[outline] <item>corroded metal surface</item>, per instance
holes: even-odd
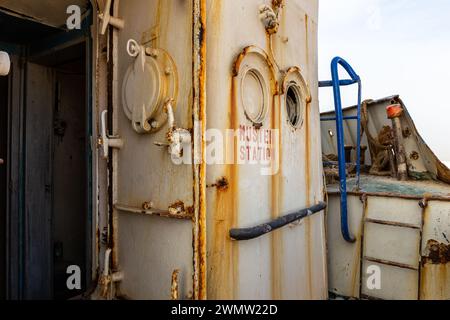
[[[240,130],[245,127],[245,132],[263,132],[276,129],[280,135],[274,140],[279,146],[279,166],[272,176],[260,176],[261,166],[225,164],[207,166],[207,187],[208,273],[208,298],[215,299],[306,299],[323,298],[327,296],[323,213],[254,240],[243,242],[231,241],[228,231],[233,228],[243,228],[271,221],[288,213],[316,204],[322,200],[322,172],[320,161],[319,117],[317,95],[317,1],[286,1],[282,7],[278,0],[272,8],[277,17],[277,28],[265,28],[265,21],[247,18],[260,12],[260,5],[272,5],[267,1],[245,1],[236,6],[234,1],[212,1],[208,2],[208,72],[208,79],[215,79],[207,82],[208,103],[207,128]],[[247,114],[243,97],[243,83],[247,70],[258,69],[267,89],[267,112],[262,121]],[[302,120],[297,127],[290,126],[285,104],[288,84],[294,80],[300,83],[303,106],[300,116]],[[234,152],[235,159],[239,157],[240,151],[234,142],[237,138],[224,138],[226,156]],[[226,188],[215,187],[222,178],[226,178]]]
[[[404,144],[407,165],[408,181],[399,181],[387,171],[387,176],[381,176],[380,171],[374,171],[369,168],[378,162],[373,153],[374,143],[367,140],[367,130],[362,143],[367,143],[371,149],[371,158],[365,158],[368,174],[361,176],[361,184],[359,188],[355,185],[355,178],[350,177],[347,184],[348,189],[350,221],[359,220],[360,222],[352,225],[353,232],[358,235],[357,244],[347,244],[339,236],[339,188],[334,182],[328,185],[329,204],[328,208],[328,231],[330,283],[330,292],[347,297],[375,299],[450,299],[449,253],[450,215],[450,189],[447,169],[432,152],[419,135],[406,108],[398,97],[394,96],[376,101],[367,102],[369,120],[364,127],[373,133],[382,131],[390,125],[386,113],[386,106],[398,103],[405,112],[398,118],[397,129],[402,128],[396,135]],[[334,131],[333,125],[325,122],[322,126],[323,152],[331,155],[335,153],[335,143],[329,133]],[[367,285],[371,275],[366,272],[371,265],[379,268],[381,277],[381,287],[375,290]],[[346,131],[346,144],[354,146],[356,129],[350,122]],[[364,199],[366,207],[362,216],[358,199]],[[347,115],[354,113],[355,107],[344,110]]]
[[[110,108],[109,134],[123,139],[123,148],[110,150],[110,213],[106,235],[110,240],[107,244],[112,250],[112,272],[120,271],[125,276],[117,284],[116,295],[132,298],[158,299],[174,297],[181,299],[230,299],[259,298],[313,299],[327,298],[325,229],[323,211],[246,244],[238,244],[229,237],[229,229],[264,223],[323,201],[322,169],[320,163],[319,115],[317,93],[317,2],[308,0],[278,1],[229,1],[207,0],[175,1],[114,0],[112,15],[124,21],[124,29],[111,28],[100,40],[106,44],[104,59],[109,63],[108,103]],[[190,151],[183,150],[183,157],[192,155],[191,163],[179,165],[173,164],[166,150],[167,131],[164,125],[159,130],[135,131],[123,109],[122,85],[130,65],[139,66],[126,49],[130,39],[152,57],[159,51],[170,55],[179,77],[177,100],[169,117],[192,136]],[[269,165],[237,164],[241,151],[238,146],[239,137],[270,135],[267,144],[280,146]],[[244,92],[249,89],[251,99],[262,98],[251,88],[241,85],[247,69],[252,66],[266,79],[267,87],[262,88],[266,110],[254,120],[246,108],[256,100],[243,101]],[[224,136],[224,156],[229,160],[220,165],[207,163],[207,130],[219,130]],[[277,28],[267,31],[258,15],[262,3],[268,5],[275,14]],[[145,82],[130,91],[151,90]],[[225,131],[235,129],[235,135],[230,137]],[[134,123],[140,127],[147,128],[147,123]],[[296,115],[288,114],[293,104]],[[105,250],[100,242],[99,254]],[[144,59],[148,65],[153,59]],[[272,136],[272,130],[280,134]]]

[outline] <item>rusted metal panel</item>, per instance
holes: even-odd
[[[387,225],[383,225],[366,221],[364,235],[364,254],[367,259],[371,258],[391,262],[395,264],[409,266],[417,269],[419,264],[420,230],[396,226]]]
[[[264,30],[264,24],[258,19],[248,18],[258,14],[261,5],[265,3],[270,7],[271,3],[253,0],[242,2],[209,0],[207,4],[208,79],[215,79],[207,82],[208,104],[207,127],[224,132],[229,129],[254,133],[276,130],[280,133],[274,142],[279,144],[279,166],[273,175],[265,176],[261,174],[262,165],[240,164],[225,164],[207,165],[207,188],[208,236],[208,298],[229,299],[304,299],[325,298],[327,294],[323,213],[306,219],[298,225],[293,225],[253,240],[241,242],[232,242],[228,234],[230,229],[248,227],[267,222],[290,212],[312,206],[322,200],[322,171],[320,163],[317,88],[317,1],[286,1],[283,7],[271,7],[280,14],[277,28]],[[299,70],[309,88],[311,99],[302,91],[303,107],[301,111],[301,123],[294,127],[289,124],[285,103],[287,94],[282,89],[284,71]],[[267,96],[263,120],[259,119],[246,109],[245,91],[252,82],[247,82],[246,72],[257,69],[264,80],[263,95]],[[239,149],[231,143],[236,139],[225,139],[226,155],[233,151],[239,157]],[[224,189],[217,188],[217,181],[224,177],[228,182],[228,187]],[[252,99],[258,99],[256,93]]]
[[[116,207],[114,215],[116,223],[114,225],[117,267],[125,274],[120,284],[120,293],[131,298],[168,299],[171,295],[171,272],[175,269],[180,269],[179,284],[180,299],[193,297],[193,240],[194,228],[191,220],[176,220],[165,218],[131,214],[119,209],[127,207],[140,208],[151,202],[156,210],[168,211],[175,207],[190,208],[194,206],[194,184],[193,169],[192,165],[177,165],[173,163],[165,147],[156,146],[153,142],[166,141],[167,126],[162,127],[158,132],[140,134],[135,131],[130,121],[122,109],[124,97],[122,87],[128,69],[134,59],[127,54],[127,42],[132,38],[142,45],[162,49],[172,58],[177,70],[170,70],[180,75],[177,99],[174,116],[178,125],[184,128],[193,128],[192,103],[192,46],[193,1],[116,1],[114,15],[124,20],[127,27],[119,31],[115,30],[114,56],[115,78],[113,83],[114,101],[114,114],[113,118],[114,134],[119,135],[124,142],[123,149],[114,150],[113,163],[114,176],[113,196]],[[146,92],[148,85],[159,85],[156,83],[145,82],[135,84],[134,92]],[[158,31],[150,40],[145,36],[151,30]]]
[[[411,221],[412,209],[414,209],[421,218],[421,209],[416,201],[411,200],[382,198],[370,196],[361,200],[361,195],[349,196],[350,225],[357,237],[356,244],[349,244],[342,239],[339,228],[339,198],[335,196],[330,196],[328,214],[329,278],[330,291],[338,295],[356,298],[385,299],[417,299],[419,272],[419,265],[420,229]],[[381,289],[372,289],[367,286],[367,282],[370,275],[367,271],[370,266],[378,266],[381,271]],[[379,206],[382,201],[392,202],[397,200],[396,209],[403,208],[405,212],[397,217],[395,213],[389,213],[389,206]],[[355,220],[360,224],[357,230],[353,227]],[[409,221],[411,225],[405,225],[396,221]],[[362,229],[364,220],[364,234]],[[387,218],[395,221],[390,221]]]
[[[365,265],[373,264],[382,266],[382,288],[378,290],[368,290],[364,283],[367,276],[361,282],[362,297],[389,299],[449,299],[447,248],[449,244],[448,235],[450,228],[448,208],[450,203],[449,171],[433,153],[420,136],[409,113],[398,95],[374,101],[370,100],[365,102],[369,121],[365,125],[366,133],[363,138],[363,144],[369,144],[367,137],[367,129],[374,136],[391,125],[386,115],[386,106],[398,103],[404,111],[399,120],[403,131],[397,133],[403,141],[406,157],[409,181],[399,181],[393,178],[370,175],[361,176],[361,187],[357,187],[353,178],[348,178],[348,194],[350,198],[363,196],[368,198],[368,211],[365,223],[363,256]],[[336,154],[333,123],[322,123],[323,154]],[[348,125],[345,140],[347,145],[355,145],[357,129]],[[339,255],[343,250],[330,241],[330,255]],[[334,196],[340,194],[336,184],[328,185],[329,194]],[[367,171],[375,164],[372,153],[365,161]],[[344,110],[344,116],[356,113],[356,108],[352,107]],[[340,266],[329,263],[330,275]],[[339,230],[339,225],[336,220],[331,227]],[[328,210],[338,210],[333,202]],[[346,287],[344,282],[338,289]],[[350,211],[358,209],[350,207]],[[365,274],[363,269],[360,273]]]
[[[368,270],[369,266],[375,266],[380,269],[381,279],[380,289],[375,289],[371,290],[367,285],[369,274],[366,272],[362,272],[361,291],[362,297],[372,299],[395,300],[417,300],[418,296],[418,274],[417,270],[412,270],[373,261],[365,260],[362,266],[362,270]]]
[[[422,224],[422,210],[419,206],[418,201],[413,200],[409,201],[397,198],[375,197],[370,197],[370,209],[367,214],[367,219],[372,219],[387,222],[392,222],[402,224],[410,225],[414,227],[421,228]]]
[[[365,215],[365,206],[358,196],[352,196],[348,198],[349,214],[349,226],[356,238],[356,243],[349,243],[344,240],[339,229],[340,221],[340,197],[335,195],[330,195],[328,200],[327,219],[328,268],[328,280],[330,292],[341,296],[359,298],[360,296],[360,272],[363,222]]]
[[[322,169],[320,163],[319,113],[317,95],[317,1],[300,0],[273,4],[279,19],[276,35],[270,36],[258,16],[261,2],[254,0],[244,2],[203,0],[179,1],[116,1],[113,15],[125,21],[124,29],[110,29],[111,41],[105,42],[110,75],[110,134],[124,142],[120,149],[113,149],[109,159],[112,171],[109,179],[112,183],[109,223],[110,240],[108,245],[112,247],[112,272],[120,271],[123,276],[118,284],[116,294],[132,298],[156,299],[169,297],[203,299],[249,298],[256,299],[315,299],[327,297],[325,229],[323,212],[261,238],[244,243],[233,242],[229,236],[230,229],[264,223],[278,217],[319,204],[323,201]],[[164,147],[166,127],[148,133],[136,132],[136,125],[122,109],[124,98],[122,84],[133,61],[126,51],[128,39],[134,39],[137,45],[161,49],[172,57],[179,78],[178,93],[174,106],[176,123],[192,133],[192,163],[179,166],[172,163]],[[268,166],[232,163],[211,165],[207,160],[207,130],[219,130],[224,133],[226,129],[246,130],[251,134],[275,129],[280,133],[274,141],[280,146],[277,162]],[[268,76],[267,97],[267,114],[261,125],[249,121],[248,110],[244,110],[241,81],[245,76],[241,71],[254,63]],[[290,116],[287,103],[292,83],[298,84],[297,97],[302,106],[297,116]],[[225,156],[239,150],[225,134]],[[246,190],[253,190],[257,198],[246,199]],[[145,92],[147,83],[143,82],[135,92]],[[274,174],[262,175],[260,169],[275,170]],[[145,50],[152,57],[156,51]]]
[[[193,21],[193,51],[192,55],[193,63],[193,73],[192,77],[193,87],[194,152],[193,150],[194,166],[194,226],[193,230],[194,236],[193,242],[194,254],[193,299],[207,299],[207,248],[206,237],[207,233],[206,192],[206,98],[206,62],[207,58],[206,53],[206,0],[194,0],[192,17]]]
[[[446,300],[450,299],[450,210],[450,202],[438,201],[430,201],[425,211],[422,242],[422,248],[421,281],[420,298],[424,300]]]
[[[108,164],[101,156],[98,152],[92,152],[93,178],[92,182],[93,188],[93,222],[92,239],[95,239],[92,244],[92,273],[94,277],[98,276],[104,268],[104,258],[108,242],[108,201],[104,201],[108,198]],[[100,121],[102,112],[107,109],[108,86],[107,71],[108,66],[107,39],[103,37],[98,37],[98,23],[95,18],[92,27],[93,54],[92,52],[94,71],[92,75],[93,91],[92,104],[93,108],[92,113],[92,132],[91,143],[93,149],[98,146],[98,138],[101,132],[100,125]]]
[[[404,110],[403,114],[400,121],[403,132],[403,138],[409,176],[414,179],[421,180],[433,179],[445,182],[450,183],[450,171],[437,157],[422,138],[416,127],[412,118],[403,102],[398,95],[376,100],[366,100],[364,104],[367,106],[367,112],[369,120],[368,124],[368,128],[373,136],[376,136],[384,126],[392,126],[391,120],[386,117],[386,107],[392,104],[400,104]],[[335,134],[336,130],[334,122],[323,122],[321,126],[321,132],[323,140],[322,147],[323,153],[327,155],[332,154],[337,154]],[[344,140],[346,145],[356,145],[356,125],[354,121],[344,121],[346,127]],[[356,107],[348,107],[343,112],[344,116],[356,115]],[[369,144],[366,134],[362,139],[362,145],[368,146]],[[372,163],[370,157],[366,157],[365,164],[369,165]],[[332,116],[334,111],[323,113],[323,116]]]

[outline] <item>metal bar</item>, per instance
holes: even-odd
[[[361,118],[362,88],[362,84],[360,79],[358,79],[358,96],[357,117],[357,162],[356,166],[357,176],[357,184],[356,184],[358,189],[360,188],[360,184],[361,162]]]
[[[328,162],[323,162],[323,165],[336,165],[340,164],[336,161],[326,161]],[[346,165],[355,165],[356,167],[356,163],[348,162],[347,161]]]
[[[377,197],[398,198],[412,200],[420,200],[424,199],[424,195],[406,195],[397,193],[375,192],[369,192],[351,191],[347,191],[348,196],[349,195],[358,196],[370,196]],[[433,195],[428,196],[430,197],[426,197],[427,200],[432,201],[437,201],[450,202],[450,197],[439,196]],[[330,195],[336,195],[340,194],[340,191],[328,191],[329,196]]]
[[[367,218],[365,221],[369,223],[371,223],[383,225],[398,227],[410,228],[412,229],[421,230],[421,227],[411,224],[398,222],[390,221],[386,221],[374,219]]]
[[[346,174],[344,140],[342,104],[338,68],[340,64],[347,72],[353,81],[359,83],[358,100],[360,100],[361,92],[361,84],[360,79],[351,66],[343,59],[339,57],[335,57],[331,63],[331,69],[333,90],[335,107],[337,133],[339,170],[341,197],[341,232],[345,240],[352,243],[355,242],[355,237],[350,234],[348,222],[347,199]],[[357,170],[358,180],[359,182],[360,169],[360,165],[358,165],[361,159],[357,158]],[[358,143],[357,148],[360,149],[360,131],[358,129]],[[360,120],[360,101],[358,101],[358,117]],[[360,121],[358,121],[358,128],[360,125]],[[359,150],[358,154],[360,154],[360,150]]]
[[[380,264],[392,266],[404,269],[408,269],[410,270],[417,271],[420,269],[417,267],[412,266],[405,264],[399,263],[381,259],[373,258],[365,256],[364,259],[370,262],[378,263]]]
[[[357,83],[357,80],[353,79],[348,79],[344,80],[339,80],[339,85],[342,86],[348,86]],[[319,87],[323,88],[324,87],[333,87],[333,81],[331,80],[329,81],[319,81]]]
[[[321,211],[325,209],[327,205],[323,202],[320,203],[311,207],[289,214],[275,219],[268,223],[261,224],[253,227],[248,228],[236,229],[231,229],[229,234],[233,240],[242,241],[255,239],[264,235],[272,232],[285,226],[310,216]]]
[[[115,204],[114,207],[117,210],[130,213],[138,214],[142,214],[152,216],[156,216],[175,219],[184,220],[191,220],[194,216],[190,214],[175,214],[169,213],[171,212],[167,210],[155,209],[148,209],[148,210],[137,207],[119,204]]]
[[[207,50],[206,39],[207,27],[206,18],[207,7],[206,0],[192,0],[192,7],[193,11],[192,24],[193,44],[192,48],[193,52],[193,74],[192,109],[194,124],[193,146],[194,156],[194,195],[195,203],[193,223],[194,223],[193,230],[193,263],[194,267],[193,278],[193,300],[207,300],[207,250],[206,187],[205,181],[206,177],[206,117],[206,110],[207,100],[206,91],[207,68],[206,58]]]
[[[357,120],[359,119],[358,116],[347,116],[342,118],[344,119],[342,120]],[[320,121],[335,121],[336,119],[336,117],[324,117],[326,118],[321,118]]]

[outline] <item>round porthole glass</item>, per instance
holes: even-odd
[[[255,124],[261,124],[264,120],[266,116],[268,108],[267,105],[267,90],[263,77],[259,71],[255,69],[249,69],[243,76],[241,85],[242,101],[246,117]]]
[[[288,86],[286,93],[286,109],[288,122],[294,127],[297,128],[302,124],[303,120],[302,116],[304,107],[304,100],[302,97],[300,88],[297,84],[293,83]]]

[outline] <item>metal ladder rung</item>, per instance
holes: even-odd
[[[347,117],[343,117],[343,120],[359,120],[358,116],[345,116]],[[329,117],[331,118],[325,117],[327,118],[322,118],[319,120],[324,121],[334,121],[338,119],[335,117]]]

